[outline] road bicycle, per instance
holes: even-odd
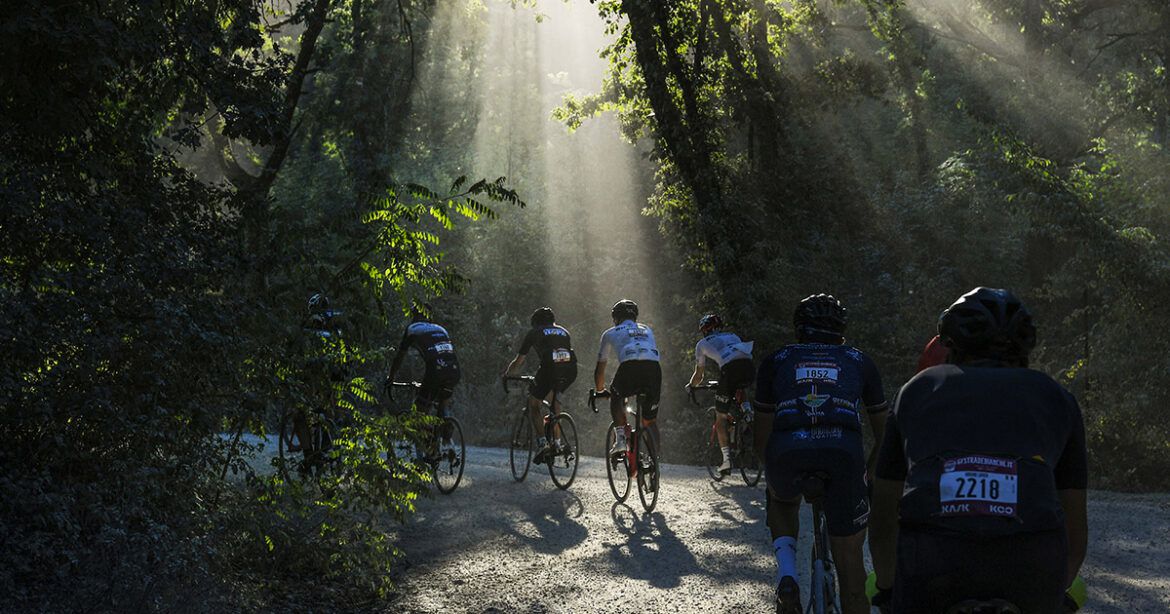
[[[629,495],[631,483],[636,482],[640,500],[646,512],[653,511],[658,498],[660,479],[657,451],[651,432],[642,425],[642,406],[648,402],[648,397],[642,394],[627,399],[625,409],[627,416],[626,436],[627,450],[624,454],[609,455],[616,438],[617,423],[611,421],[606,435],[605,446],[607,478],[612,492],[618,502],[624,502]],[[599,392],[589,389],[589,404],[594,413],[598,412],[596,405],[597,399],[608,398],[612,395],[611,391]]]
[[[557,386],[552,387],[552,403],[542,400],[544,436],[552,447],[552,451],[543,460],[555,485],[562,490],[568,489],[574,480],[578,465],[578,438],[574,420],[567,412],[556,412]],[[518,414],[509,449],[509,457],[513,478],[518,482],[523,481],[527,475],[533,456],[534,441],[533,426],[526,398]],[[510,392],[508,382],[513,381],[533,383],[535,376],[504,376],[503,381],[505,392]]]
[[[763,470],[764,464],[754,446],[750,407],[745,410],[746,398],[745,390],[736,390],[735,404],[729,414],[728,437],[733,469],[738,468],[745,483],[753,488],[759,483]],[[723,459],[715,423],[717,411],[713,405],[706,412],[711,421],[711,426],[707,435],[706,449],[704,458],[708,473],[714,481],[721,481],[724,476],[718,471]],[[694,391],[701,389],[717,389],[719,381],[708,381],[697,386],[689,387],[690,402],[698,406]]]
[[[439,492],[450,495],[460,483],[465,468],[466,450],[460,422],[446,411],[439,417],[440,423],[433,431],[421,451],[421,459],[431,467],[432,478]],[[388,382],[387,393],[394,388],[409,388],[416,392],[423,385],[418,382]],[[438,401],[430,400],[423,406],[414,409],[430,414],[432,409],[438,409]]]
[[[805,609],[806,614],[840,614],[840,609],[837,600],[837,588],[834,565],[831,555],[827,524],[824,508],[824,497],[829,476],[826,472],[817,471],[802,473],[797,479],[802,497],[812,506],[812,519],[813,543],[810,560],[810,593],[808,605]],[[782,612],[781,604],[777,601],[777,613]]]

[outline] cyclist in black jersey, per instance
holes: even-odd
[[[555,323],[555,315],[551,307],[541,307],[534,311],[530,318],[531,327],[522,340],[516,356],[509,364],[503,373],[504,377],[511,376],[525,362],[527,354],[535,348],[541,363],[529,388],[528,408],[535,432],[540,434],[537,439],[538,450],[534,457],[534,462],[539,465],[545,461],[549,453],[554,452],[554,445],[546,440],[540,409],[542,401],[552,401],[554,388],[557,394],[562,393],[575,380],[577,373],[577,360],[571,346],[571,338],[567,329]],[[553,411],[559,414],[561,405],[558,397]]]
[[[416,408],[432,403],[436,403],[439,417],[446,416],[454,386],[462,379],[457,358],[449,334],[445,328],[431,321],[430,317],[431,309],[425,304],[412,309],[412,321],[406,328],[389,372],[388,381],[392,381],[402,364],[409,348],[414,348],[425,361],[425,373],[415,399]]]
[[[1086,503],[1087,469],[1083,419],[1075,398],[1047,374],[1027,368],[1029,354],[1037,341],[1030,311],[1009,291],[980,287],[962,296],[939,317],[939,336],[949,351],[947,363],[923,370],[902,387],[881,447],[876,473],[871,544],[879,593],[874,602],[888,601],[893,613],[937,613],[968,599],[1003,599],[1015,604],[1024,614],[1057,612],[1084,559],[1087,541]]]
[[[787,614],[801,614],[796,562],[796,537],[799,531],[800,479],[805,474],[823,473],[828,476],[823,500],[832,556],[837,568],[843,614],[869,613],[862,552],[869,509],[866,481],[867,468],[873,464],[865,459],[862,432],[862,415],[866,413],[876,440],[881,441],[887,407],[879,373],[873,362],[861,350],[845,345],[846,310],[833,295],[818,294],[800,301],[793,316],[797,343],[782,348],[764,359],[758,370],[756,389],[756,449],[765,451],[769,495],[767,519],[778,564],[777,611]]]

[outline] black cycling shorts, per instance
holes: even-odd
[[[425,404],[441,402],[447,400],[452,396],[454,387],[461,379],[461,373],[457,363],[452,361],[441,364],[429,364],[424,375],[421,385],[417,392],[416,399],[417,404]]]
[[[622,409],[626,398],[635,395],[639,395],[640,407],[643,419],[653,420],[657,417],[661,386],[661,368],[658,361],[640,360],[631,360],[620,364],[610,385],[611,394],[611,409]]]
[[[859,432],[835,426],[777,432],[772,433],[766,449],[766,475],[770,490],[781,500],[795,499],[801,495],[799,481],[804,473],[821,472],[828,474],[824,505],[828,535],[839,537],[851,536],[866,528],[870,509],[865,479],[865,463],[862,438]]]
[[[574,382],[577,375],[577,366],[575,362],[561,364],[543,365],[537,370],[534,379],[529,388],[529,394],[535,398],[544,400],[554,388],[558,394],[563,393],[570,384]]]
[[[728,413],[735,408],[735,395],[738,390],[745,389],[751,386],[754,381],[756,373],[751,360],[746,358],[742,358],[726,363],[720,370],[719,383],[715,392],[716,410],[721,413]]]
[[[1023,614],[1049,614],[1062,611],[1067,569],[1067,538],[1064,530],[1022,534],[990,538],[942,533],[902,526],[897,541],[897,560],[892,599],[892,611],[907,614],[943,612],[957,603],[970,599],[1004,599],[1018,606]]]

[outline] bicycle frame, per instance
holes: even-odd
[[[638,465],[637,460],[638,456],[640,436],[643,429],[641,404],[639,400],[643,395],[636,395],[626,399],[625,410],[627,416],[626,435],[627,447],[626,456],[628,473],[631,478],[637,478]],[[609,391],[600,394],[591,389],[589,395],[591,409],[596,413],[600,412],[596,406],[596,399],[603,398],[610,398],[613,394]],[[631,412],[630,403],[633,398],[634,408]],[[633,426],[629,423],[633,418]]]
[[[802,495],[812,508],[814,543],[811,551],[810,598],[806,611],[810,614],[836,614],[840,612],[836,599],[836,583],[823,504],[824,490],[823,477],[818,475],[802,476]]]

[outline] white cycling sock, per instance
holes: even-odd
[[[796,567],[796,540],[794,537],[782,536],[777,538],[773,541],[773,545],[778,566],[778,580],[788,575],[799,581],[798,571]]]
[[[722,452],[724,461],[730,463],[731,459],[731,447],[721,447]]]

